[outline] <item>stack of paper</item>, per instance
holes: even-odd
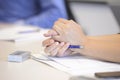
[[[94,77],[94,73],[98,72],[113,71],[120,71],[120,64],[111,63],[107,62],[100,61],[92,59],[89,59],[79,55],[64,57],[60,58],[56,57],[50,57],[42,55],[40,55],[45,53],[43,52],[40,53],[42,54],[36,54],[32,55],[32,57],[33,59],[38,61],[43,62],[59,70],[61,70],[68,73],[72,75],[79,75],[83,76]]]

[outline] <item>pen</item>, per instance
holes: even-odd
[[[20,34],[29,33],[39,32],[41,30],[37,29],[35,30],[29,30],[17,32]]]
[[[81,49],[85,47],[81,45],[69,45],[68,49],[69,48],[77,48]]]

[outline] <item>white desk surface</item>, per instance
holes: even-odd
[[[0,42],[0,80],[69,80],[70,76],[69,74],[63,72],[53,68],[43,63],[38,62],[31,59],[25,61],[21,63],[9,62],[8,63],[7,58],[8,54],[9,54],[17,50],[22,50],[31,51],[33,55],[35,53],[40,53],[41,41],[34,41],[27,43],[19,43],[17,44],[13,42],[1,41]]]
[[[41,36],[40,40],[37,40],[25,42],[17,42],[3,41],[0,40],[0,80],[70,80],[68,79],[72,76],[70,74],[63,72],[47,65],[43,63],[35,61],[31,59],[25,61],[21,63],[9,62],[7,60],[8,55],[14,52],[15,51],[20,50],[29,51],[33,54],[38,53],[40,53],[41,49],[41,43],[43,39],[43,38],[41,35],[40,38]],[[1,26],[0,24],[0,28],[1,30]],[[44,32],[43,30],[42,33]],[[3,26],[5,26],[4,24]]]

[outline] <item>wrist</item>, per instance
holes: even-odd
[[[82,40],[78,42],[74,45],[77,45],[81,47],[79,48],[74,48],[70,50],[81,53],[82,52],[85,50],[86,46],[89,41],[89,40],[85,35],[85,37],[81,39]]]
[[[85,46],[85,45],[88,41],[89,38],[87,36],[83,36],[78,43],[78,45],[82,45]]]

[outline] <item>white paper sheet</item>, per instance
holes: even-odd
[[[41,54],[45,52],[40,52],[42,53],[40,54],[36,54],[32,55],[38,59],[35,60],[42,62],[43,62],[57,69],[68,73],[72,75],[81,75],[85,76],[88,75],[90,77],[94,77],[94,73],[97,72],[113,71],[120,71],[120,64],[111,63],[107,62],[100,61],[92,59],[89,59],[82,56],[77,56],[79,55],[75,56],[63,57],[62,58],[48,57],[48,59],[50,60],[42,60],[44,56],[46,59],[47,57],[42,55]]]
[[[0,40],[13,41],[15,42],[20,41],[27,41],[31,40],[40,39],[41,34],[42,36],[40,29],[38,27],[34,27],[22,26],[12,26],[14,27],[5,28],[0,30]],[[25,32],[27,33],[19,33],[21,32]],[[26,32],[28,31],[32,31],[30,32]]]

